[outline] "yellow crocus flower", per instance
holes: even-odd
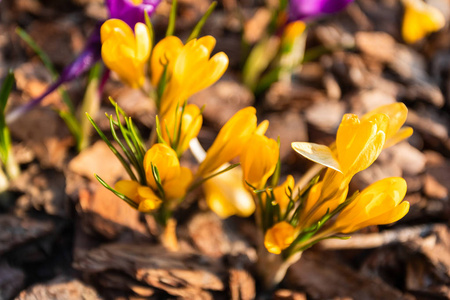
[[[265,135],[253,134],[245,146],[240,157],[242,169],[243,169],[244,181],[257,189],[261,189],[264,188],[266,181],[273,173],[277,164],[279,156],[279,149],[278,144],[275,140],[267,138]]]
[[[181,171],[179,161],[177,155],[173,149],[168,146],[164,144],[159,143],[153,145],[146,153],[144,157],[143,163],[146,174],[147,183],[153,190],[157,190],[157,186],[153,175],[151,165],[155,166],[158,170],[161,183],[164,186],[165,183],[179,177]]]
[[[123,194],[138,204],[138,210],[146,213],[151,212],[159,208],[162,202],[160,198],[156,196],[154,192],[149,187],[145,186],[141,186],[138,182],[130,180],[121,180],[115,184],[115,188],[118,192]]]
[[[153,50],[150,63],[151,75],[151,82],[154,87],[157,87],[161,79],[161,77],[167,64],[167,75],[169,78],[173,71],[174,66],[177,58],[183,47],[183,43],[178,37],[174,36],[168,36],[163,39],[156,44]]]
[[[335,146],[335,149],[330,149],[329,147],[312,143],[298,142],[292,143],[293,149],[300,154],[309,159],[341,173],[348,181],[356,173],[365,169],[371,165],[379,155],[384,145],[386,135],[389,125],[389,118],[386,114],[378,113],[361,120],[354,114],[345,114],[338,129]]]
[[[160,103],[160,114],[163,116],[179,103],[183,103],[188,98],[195,93],[215,83],[224,73],[228,65],[228,58],[226,54],[221,51],[210,58],[210,55],[215,45],[216,41],[214,37],[210,36],[206,36],[199,39],[193,39],[185,45],[176,37],[167,37],[157,44],[151,59],[152,81],[153,85],[157,87],[164,69],[167,64],[167,82]]]
[[[163,188],[165,193],[165,197],[170,200],[171,199],[179,199],[185,196],[188,189],[193,180],[193,176],[192,172],[189,168],[185,167],[181,167],[180,172],[178,176],[172,179],[167,181],[163,184]]]
[[[295,21],[290,23],[288,23],[283,32],[282,41],[282,47],[286,48],[287,47],[292,47],[292,46],[297,38],[302,35],[306,28],[306,24],[304,22],[300,21]]]
[[[109,19],[101,26],[101,39],[102,45],[101,54],[104,62],[107,67],[118,74],[121,80],[128,84],[133,88],[139,88],[144,84],[145,78],[145,67],[150,55],[151,47],[151,43],[149,35],[149,31],[146,25],[142,23],[136,23],[134,31],[123,21],[118,19]]]
[[[294,227],[285,221],[283,221],[276,224],[272,227],[266,231],[264,239],[264,244],[268,252],[276,254],[280,254],[282,250],[290,246],[290,244],[294,241],[295,237],[295,233],[296,231]]]
[[[230,170],[208,180],[203,183],[203,187],[206,201],[210,209],[222,218],[226,218],[232,215],[237,215],[243,217],[249,217],[255,210],[255,205],[251,194],[245,187],[242,181],[242,170],[239,166]]]
[[[299,227],[302,228],[306,228],[312,225],[318,221],[328,212],[334,211],[339,205],[345,201],[348,191],[348,181],[345,180],[341,174],[333,170],[329,171],[338,177],[333,178],[333,181],[329,180],[324,180],[317,183],[310,189],[308,196],[306,199],[305,205],[301,212],[299,219],[300,220]],[[325,186],[324,182],[331,183]]]
[[[415,43],[430,33],[437,31],[444,27],[445,23],[445,17],[438,9],[421,0],[403,0],[404,8],[405,9],[402,27],[402,36],[406,43]]]
[[[152,171],[151,165],[157,167],[162,187],[164,191],[165,200],[177,199],[182,198],[186,193],[193,179],[192,173],[190,169],[185,167],[181,167],[176,152],[168,146],[164,144],[159,143],[154,145],[145,153],[143,164],[146,175],[147,183],[154,191],[158,190]]]
[[[337,160],[340,166],[340,171],[346,176],[352,176],[358,172],[363,170],[370,166],[380,154],[383,148],[387,129],[389,125],[389,118],[384,114],[375,114],[367,118],[360,121],[356,115],[352,114],[345,114],[338,130],[336,140],[336,144]]]
[[[406,106],[402,103],[398,102],[399,103],[395,103],[381,106],[369,112],[362,117],[362,121],[363,120],[367,119],[376,114],[381,113],[386,114],[389,118],[389,124],[388,128],[386,132],[386,141],[384,145],[384,149],[390,147],[407,138],[412,135],[413,131],[411,127],[402,127],[405,122],[407,118],[407,114],[408,110]]]
[[[404,179],[399,177],[392,177],[383,179],[374,183],[362,191],[339,215],[331,230],[336,232],[349,233],[371,225],[379,225],[392,223],[404,217],[409,210],[409,202],[402,201],[406,193],[406,183]]]
[[[295,183],[294,179],[292,175],[288,175],[285,182],[278,186],[273,189],[273,194],[276,202],[279,206],[280,208],[281,214],[285,214],[286,211],[290,201],[290,198],[288,197],[289,193],[289,188],[292,192],[293,191],[295,184]]]
[[[230,118],[227,123],[223,126],[212,145],[208,150],[205,158],[200,165],[196,175],[198,177],[203,177],[210,174],[224,164],[241,154],[244,147],[256,129],[256,123],[257,121],[255,108],[251,107],[243,108]]]
[[[182,115],[182,108],[180,107],[171,112],[167,113],[161,124],[162,135],[165,141],[174,147],[179,157],[189,146],[189,142],[198,135],[201,128],[203,119],[199,107],[193,104],[188,104],[185,108]],[[177,138],[177,142],[173,141]],[[181,121],[181,127],[179,126]]]

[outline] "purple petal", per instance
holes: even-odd
[[[137,5],[133,4],[130,0],[106,0],[106,4],[109,10],[110,14],[110,18],[115,18],[120,19],[127,23],[132,29],[137,22],[145,23],[145,11],[147,11],[148,15],[152,15],[155,10],[157,6],[162,0],[143,0],[142,4]]]
[[[349,4],[355,0],[290,0],[289,12],[290,20],[292,21],[299,20],[303,20],[310,19],[321,16],[325,14],[329,14],[336,13],[342,10]]]

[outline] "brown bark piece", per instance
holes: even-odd
[[[21,292],[15,300],[33,300],[37,299],[56,300],[76,300],[81,299],[98,300],[102,299],[92,287],[88,286],[77,279],[68,278],[61,276],[47,283],[43,284],[38,284],[33,286],[26,290]]]
[[[32,164],[29,168],[22,172],[18,178],[13,182],[12,187],[13,190],[18,190],[24,194],[17,201],[16,210],[21,213],[24,213],[32,207],[38,210],[42,210],[51,215],[56,215],[62,217],[68,217],[69,213],[69,206],[68,199],[65,193],[65,186],[66,184],[64,174],[54,169],[49,169],[43,170],[36,164]]]
[[[234,268],[230,270],[230,278],[229,283],[231,295],[231,299],[236,300],[248,300],[255,299],[256,293],[255,286],[255,282],[253,278],[247,271],[243,269]]]
[[[279,136],[280,140],[280,157],[282,161],[289,155],[293,153],[291,146],[291,142],[302,141],[307,141],[308,139],[307,127],[305,121],[299,113],[295,112],[285,111],[286,112],[268,114],[266,117],[270,124],[267,132],[267,136],[276,140]]]
[[[103,272],[110,270],[120,271],[145,284],[152,288],[163,290],[173,296],[177,296],[186,299],[212,299],[212,294],[208,291],[225,291],[224,279],[226,276],[226,269],[219,261],[211,258],[190,253],[173,252],[169,252],[163,248],[158,246],[123,244],[109,244],[90,251],[83,257],[79,261],[75,262],[75,267],[84,273],[96,274],[97,277],[101,277]]]
[[[97,182],[94,174],[97,174],[106,182],[112,186],[121,176],[126,176],[126,172],[120,162],[105,143],[101,139],[71,160],[68,167],[73,172],[88,178],[92,181]]]
[[[13,297],[17,293],[21,290],[25,282],[25,275],[23,271],[19,269],[12,267],[5,263],[0,263],[0,299],[9,299]]]
[[[56,228],[53,222],[49,220],[35,220],[28,218],[21,218],[10,215],[0,215],[0,254],[7,252],[22,244],[41,238],[51,233]]]
[[[189,102],[195,104],[200,107],[205,106],[203,113],[204,120],[209,120],[216,129],[220,129],[238,110],[253,104],[255,98],[248,88],[234,79],[224,78],[212,86],[195,94],[191,97]]]
[[[306,291],[310,295],[315,299],[331,299],[337,297],[348,297],[352,299],[406,299],[401,292],[393,288],[386,284],[378,278],[370,278],[360,274],[346,266],[332,259],[325,253],[319,253],[312,251],[306,251],[298,263],[294,264],[288,271],[285,281],[295,286],[302,286]]]
[[[81,190],[79,199],[81,220],[84,228],[87,232],[94,231],[109,239],[117,239],[122,232],[131,230],[136,235],[143,237],[149,237],[144,224],[139,221],[139,212],[128,205],[127,203],[120,199],[111,192],[98,183],[95,183],[95,190],[93,194],[86,190]]]

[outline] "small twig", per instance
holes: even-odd
[[[394,243],[402,243],[413,240],[417,238],[426,236],[435,231],[438,227],[444,225],[436,224],[428,224],[426,225],[415,226],[384,231],[380,233],[358,234],[352,235],[350,239],[348,240],[331,239],[320,242],[319,245],[322,249],[331,250],[356,249],[365,249],[374,248]]]

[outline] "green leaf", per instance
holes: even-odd
[[[63,110],[59,110],[58,113],[61,118],[65,123],[71,133],[74,137],[78,146],[81,142],[81,127],[79,122],[75,117],[74,115],[67,111]]]
[[[144,15],[145,19],[145,23],[149,30],[150,44],[150,49],[153,49],[154,41],[154,30],[149,16],[147,11],[146,10]]]
[[[157,166],[153,165],[153,163],[151,163],[151,166],[152,174],[157,186],[161,199],[165,199],[165,195],[163,187],[161,181],[159,173]]]
[[[188,38],[186,42],[186,44],[191,40],[198,37],[202,28],[209,17],[214,10],[217,5],[217,1],[213,1],[210,5],[208,9],[196,25]]]
[[[44,65],[51,73],[53,78],[56,79],[59,75],[50,59],[46,53],[40,48],[30,35],[21,28],[17,26],[16,32],[19,36],[39,57],[44,64]],[[63,101],[67,106],[72,114],[75,114],[75,110],[69,96],[67,92],[64,88],[61,87],[57,89],[61,96]]]
[[[29,47],[33,49],[33,50],[40,58],[46,67],[52,74],[54,77],[58,77],[58,73],[54,67],[54,66],[47,54],[41,49],[29,34],[25,32],[22,28],[18,27],[16,29],[16,33],[22,38]]]
[[[271,184],[274,188],[275,187],[278,185],[281,171],[281,158],[279,153],[279,155],[278,160],[273,175],[272,173]],[[281,141],[280,143],[280,138],[279,135],[277,139],[278,149],[280,149]],[[278,152],[280,153],[280,151]]]
[[[171,36],[173,35],[175,28],[176,17],[177,11],[177,0],[172,0],[172,4],[169,19],[169,21],[166,33],[166,37]]]
[[[101,184],[106,188],[112,192],[118,197],[134,208],[137,209],[138,209],[138,204],[123,194],[120,193],[110,186],[102,179],[96,174],[95,175],[96,179],[98,180],[100,184]]]
[[[168,69],[167,71],[168,65],[168,59],[166,64],[165,64],[163,72],[159,81],[158,84],[156,92],[157,96],[156,101],[156,106],[159,112],[161,108],[161,100],[168,81]]]
[[[131,169],[128,163],[124,158],[112,144],[95,122],[87,112],[86,115],[89,120],[96,130],[99,135],[102,139],[108,146],[113,153],[119,160],[125,169],[132,180],[137,181],[138,181],[135,175]]]
[[[13,87],[15,80],[13,71],[10,69],[2,85],[0,92],[0,118],[4,118],[5,109],[9,95]]]
[[[162,135],[161,127],[161,123],[160,123],[158,115],[156,117],[156,130],[158,141],[158,143],[161,143],[167,145],[167,143],[164,139]]]

